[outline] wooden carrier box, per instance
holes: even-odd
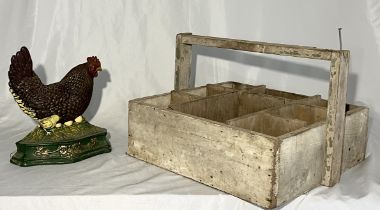
[[[321,49],[315,48],[198,36],[189,34],[177,34],[175,91],[168,93],[129,101],[129,127],[128,154],[132,156],[233,195],[266,208],[274,208],[320,185],[332,186],[338,182],[342,172],[362,161],[365,157],[367,134],[368,108],[359,106],[346,104],[346,91],[349,57],[349,51]],[[229,82],[208,85],[191,89],[189,81],[191,69],[191,54],[192,45],[199,45],[286,56],[326,60],[331,61],[331,69],[328,101],[321,99],[320,95],[308,96],[270,89],[262,85],[258,86]]]

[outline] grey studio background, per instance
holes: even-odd
[[[370,107],[369,138],[366,161],[345,173],[340,183],[332,188],[320,187],[290,202],[284,209],[376,209],[380,198],[380,171],[377,166],[380,157],[379,152],[380,95],[378,91],[380,78],[380,0],[327,0],[313,1],[291,0],[283,1],[265,0],[210,0],[206,1],[196,0],[124,0],[107,1],[103,0],[57,1],[4,1],[0,2],[0,159],[0,209],[121,209],[129,208],[142,209],[261,209],[256,206],[190,180],[134,159],[127,156],[128,101],[135,98],[167,92],[174,88],[175,35],[181,32],[222,37],[338,49],[339,44],[337,27],[343,27],[343,48],[351,51],[351,58],[347,99],[349,103],[364,105]],[[75,65],[85,62],[88,56],[97,55],[105,69],[95,81],[93,99],[84,116],[92,123],[108,129],[113,151],[75,164],[55,166],[38,166],[27,168],[20,168],[9,163],[9,156],[16,148],[14,143],[31,131],[36,124],[20,111],[8,90],[8,70],[11,56],[23,45],[28,47],[32,56],[35,71],[45,83],[57,82]],[[252,84],[265,84],[272,88],[310,95],[321,93],[326,99],[328,88],[329,66],[327,62],[295,58],[259,55],[250,53],[200,47],[195,47],[193,56],[194,82],[195,86],[226,81],[235,81]]]

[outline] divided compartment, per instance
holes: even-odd
[[[230,88],[231,87],[226,87],[216,84],[207,84],[206,86],[202,86],[198,88],[191,89],[185,90],[180,90],[183,92],[201,97],[206,97],[221,94],[234,92],[239,91],[238,89]]]
[[[235,82],[225,82],[216,84],[209,84],[197,88],[178,91],[171,91],[170,93],[146,98],[142,101],[143,103],[169,109],[223,123],[265,134],[270,136],[277,137],[290,132],[322,120],[326,120],[326,101],[321,99],[319,95],[310,97],[278,90],[267,89],[265,85],[254,86]]]
[[[267,110],[267,112],[273,115],[278,116],[284,118],[300,120],[306,122],[308,126],[317,122],[324,121],[326,120],[327,109],[323,107],[309,105],[299,104],[291,104],[275,109],[271,109]]]
[[[223,94],[211,96],[204,98],[180,104],[174,104],[169,106],[169,109],[196,116],[224,123],[227,120],[241,116],[250,113],[258,112],[259,111],[277,106],[281,106],[285,104],[285,99],[268,95],[260,94],[255,94],[243,92],[232,92]]]
[[[292,93],[284,91],[283,91],[272,89],[265,88],[265,89],[264,93],[268,95],[272,95],[273,96],[285,98],[289,100],[297,100],[306,99],[310,96],[301,95],[301,94]]]
[[[264,134],[275,137],[278,137],[285,134],[324,120],[326,119],[326,109],[321,107],[299,104],[291,104],[280,107],[273,108],[256,113],[250,114],[245,115],[240,117],[229,120],[226,123],[230,125],[246,129]]]
[[[170,106],[170,105],[186,103],[186,102],[195,101],[195,100],[212,96],[236,92],[240,89],[235,89],[215,84],[207,84],[206,86],[202,86],[197,88],[190,89],[177,91],[174,90],[169,93],[157,95],[152,97],[146,97],[141,99],[140,102],[145,104],[157,106],[162,108],[166,108]],[[262,86],[256,86],[260,88]],[[254,88],[255,86],[250,86]]]
[[[155,96],[142,98],[140,101],[142,103],[159,107],[163,108],[167,108],[171,105],[184,103],[189,102],[208,97],[228,93],[232,93],[238,91],[233,89],[217,85],[208,84],[208,85],[192,89],[177,91],[174,90],[169,93],[157,95]]]
[[[167,108],[172,104],[178,104],[187,102],[195,100],[201,98],[200,96],[185,93],[180,91],[170,91],[172,92],[168,93],[147,97],[141,98],[138,103],[146,104],[152,106],[163,108]]]
[[[235,82],[223,82],[225,83],[211,84],[207,84],[207,85],[192,89],[181,90],[181,93],[182,92],[201,97],[206,97],[221,94],[234,92],[239,91],[246,91],[250,93],[264,93],[265,87],[264,85],[260,85],[256,86],[248,85]]]
[[[198,88],[183,90],[180,91],[188,94],[195,95],[199,97],[206,97],[220,94],[229,93],[236,91],[235,89],[221,86],[212,84],[207,84],[206,86],[202,86]]]
[[[242,128],[260,133],[275,137],[277,137],[290,132],[301,128],[306,126],[307,122],[301,120],[295,119],[285,118],[277,116],[272,115],[264,112],[252,114],[250,115],[246,115],[242,117],[229,120],[226,123],[230,125]]]
[[[307,99],[309,96],[294,93],[283,91],[272,89],[266,88],[266,86],[265,85],[251,86],[253,85],[244,84],[236,82],[225,82],[221,83],[215,84],[222,87],[229,88],[236,90],[245,91],[251,93],[260,93],[273,96],[278,97],[284,98],[290,100],[296,100]]]
[[[307,99],[303,100],[295,101],[297,103],[302,104],[313,105],[315,106],[327,108],[328,104],[328,101],[324,99],[323,99],[319,96],[320,97],[313,98],[311,97]],[[356,112],[359,110],[364,108],[364,107],[356,105],[350,104],[346,104],[345,108],[345,112],[346,116]]]
[[[174,90],[169,93],[157,95],[153,97],[146,97],[141,99],[140,102],[150,105],[157,106],[163,108],[167,108],[172,105],[177,104],[182,104],[188,102],[194,101],[199,99],[222,95],[229,93],[235,93],[239,92],[244,97],[240,97],[243,101],[245,96],[249,98],[249,94],[259,94],[263,96],[264,102],[252,105],[254,106],[253,110],[258,110],[257,106],[261,106],[261,104],[268,102],[267,98],[275,98],[280,99],[286,103],[290,103],[294,102],[298,100],[301,101],[305,100],[308,105],[308,96],[301,95],[277,90],[267,89],[265,85],[252,86],[252,85],[243,84],[236,82],[222,82],[224,83],[213,84],[209,84],[196,88],[177,91]],[[250,113],[249,107],[245,107],[246,111],[242,108],[238,115],[240,116],[246,113]],[[313,104],[319,103],[323,104],[323,102],[319,102],[319,98],[317,103],[317,101],[309,102]],[[253,100],[257,101],[257,96],[252,96]],[[265,105],[265,107],[271,107],[269,106]],[[250,104],[248,103],[242,103],[245,104]]]

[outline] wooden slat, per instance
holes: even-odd
[[[181,38],[182,44],[195,45],[200,45],[204,46],[221,48],[246,51],[253,52],[286,56],[289,56],[305,58],[325,60],[331,60],[331,54],[340,51],[329,49],[323,49],[312,47],[304,46],[290,45],[271,43],[259,42],[242,40],[221,38],[205,36],[201,36],[188,34],[181,34]]]
[[[272,138],[250,133],[243,130],[223,125],[197,117],[133,102],[129,102],[128,154],[132,156],[169,170],[202,183],[226,192],[248,201],[258,204],[266,208],[275,207],[275,198],[272,191],[272,180],[275,174],[273,163],[278,142]]]
[[[279,177],[277,183],[278,183],[277,206],[278,206],[320,185],[323,174],[322,168],[323,170],[324,161],[322,156],[325,143],[323,142],[324,136],[324,127],[322,124],[313,125],[308,131],[290,135],[283,139],[280,147],[279,156],[280,163],[278,165],[277,176]]]
[[[347,87],[347,79],[349,64],[349,51],[343,51],[338,53],[333,53],[330,69],[330,84],[328,101],[326,133],[325,168],[322,185],[328,186],[332,186],[339,182],[341,173],[342,158],[344,134],[345,118],[346,93]]]
[[[182,40],[182,37],[187,34],[178,34],[176,38],[176,48],[175,69],[175,90],[187,89],[190,88],[191,63],[192,53],[192,45],[184,44]]]
[[[342,166],[342,172],[356,165],[365,159],[366,149],[366,144],[368,137],[367,138],[368,130],[368,108],[358,107],[354,110],[352,110],[346,115],[345,132],[343,149]]]

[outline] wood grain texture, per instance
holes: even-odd
[[[273,207],[272,178],[275,174],[273,165],[275,150],[275,141],[271,139],[211,121],[181,113],[132,102],[129,106],[129,129],[128,154],[132,156],[169,170],[239,197],[243,199],[260,205],[264,207]]]
[[[331,186],[338,182],[342,171],[355,165],[364,159],[367,140],[368,108],[346,104],[346,99],[349,51],[324,49],[310,47],[278,44],[183,34],[177,34],[177,40],[175,67],[175,91],[171,93],[130,101],[129,105],[129,131],[128,154],[231,194],[266,208],[275,207],[321,184]],[[321,99],[320,95],[308,96],[265,88],[265,85],[255,86],[233,82],[225,82],[192,89],[190,82],[191,69],[192,45],[198,45],[260,53],[331,61],[328,101]]]
[[[269,88],[265,89],[265,94],[275,96],[281,97],[292,100],[299,100],[301,99],[308,98],[307,96],[293,93],[271,89],[267,89]]]
[[[322,107],[312,106],[300,104],[290,104],[288,105],[268,110],[266,111],[272,114],[272,115],[276,115],[285,118],[295,119],[303,121],[307,123],[307,125],[310,125],[317,122],[324,121],[326,120],[326,108]]]
[[[201,97],[197,95],[193,95],[185,92],[172,91],[171,93],[171,97],[170,104],[179,104],[188,102],[193,101],[197,99],[200,99]]]
[[[277,55],[298,57],[331,61],[330,70],[330,80],[328,109],[326,133],[326,149],[325,172],[322,184],[328,186],[332,186],[339,181],[341,170],[341,160],[343,147],[344,123],[345,112],[344,107],[346,100],[347,81],[349,58],[349,51],[322,49],[310,47],[259,42],[203,36],[199,36],[190,34],[178,34],[177,39],[176,68],[176,79],[175,87],[177,90],[190,87],[191,59],[191,45],[197,45],[247,51],[268,54],[273,54]]]
[[[229,81],[220,83],[216,84],[213,85],[215,85],[225,87],[231,88],[235,90],[251,90],[259,88],[265,88],[265,85],[258,85],[254,86],[252,85],[244,84],[237,82],[232,81]],[[262,92],[260,93],[265,93],[263,92]]]
[[[289,134],[289,137],[283,139],[280,148],[279,156],[278,185],[277,206],[302,194],[320,185],[323,173],[324,161],[324,148],[325,143],[324,139],[325,135],[325,125],[319,123],[307,129],[300,133],[294,134]]]
[[[220,85],[207,84],[206,87],[207,92],[206,95],[209,96],[225,93],[234,92],[236,92],[236,90],[232,88],[220,86]]]
[[[322,99],[319,95],[295,100],[265,94],[265,87],[259,86],[260,94],[251,94],[249,89],[243,88],[227,93],[216,87],[207,97],[207,87],[214,87],[219,85],[227,89],[232,87],[236,88],[245,86],[236,84],[231,86],[223,84],[208,85],[193,89],[147,97],[130,101],[129,112],[129,147],[127,154],[216,188],[266,208],[275,207],[321,184],[324,172],[327,101]],[[345,121],[346,127],[344,135],[342,162],[342,170],[352,167],[364,159],[367,137],[368,108],[346,104],[347,111]],[[239,111],[240,107],[250,111]]]
[[[277,137],[290,132],[306,126],[307,122],[295,119],[284,118],[277,116],[272,115],[264,112],[256,113],[250,115],[246,115],[242,117],[234,119],[228,120],[226,123],[233,126],[242,128],[254,131],[260,133],[275,137]]]
[[[199,87],[188,89],[184,89],[180,91],[183,92],[190,94],[195,95],[202,97],[206,97],[207,95],[207,87],[205,86],[201,86]]]
[[[239,97],[238,93],[226,93],[228,94],[223,94],[216,96],[212,96],[205,98],[197,100],[192,101],[187,103],[177,104],[170,105],[170,109],[178,111],[184,113],[204,118],[220,122],[224,122],[227,120],[238,116],[238,108],[239,104],[238,97]]]
[[[346,91],[347,91],[347,80],[349,60],[349,52],[347,51],[332,54],[332,59],[330,69],[330,84],[328,101],[327,114],[326,139],[327,143],[325,152],[325,172],[323,177],[322,184],[326,186],[332,186],[339,182],[341,173],[341,169],[344,133],[345,121]]]
[[[324,60],[331,60],[331,54],[340,51],[328,49],[321,49],[313,47],[280,44],[250,41],[242,40],[221,38],[186,34],[187,35],[183,35],[181,40],[183,44],[194,45],[199,45],[204,46],[221,48],[254,52],[287,56],[306,58]]]
[[[342,167],[342,172],[358,164],[365,159],[368,135],[368,108],[362,107],[357,107],[347,112],[346,116],[345,129],[343,148]]]
[[[138,102],[144,104],[146,104],[157,107],[166,108],[171,104],[172,100],[171,93],[166,93],[164,94],[156,95],[142,98],[136,99],[129,101],[129,103]]]
[[[175,80],[174,89],[177,90],[185,89],[190,88],[191,63],[192,55],[192,45],[184,44],[182,40],[182,36],[186,35],[185,33],[183,34],[178,34],[176,38],[176,47],[175,68]],[[186,33],[189,35],[191,35],[190,33]]]
[[[283,98],[278,97],[274,97],[270,95],[260,94],[253,94],[249,92],[243,92],[239,95],[238,112],[238,116],[240,116],[251,113],[278,106],[280,106],[284,105],[286,100]]]

